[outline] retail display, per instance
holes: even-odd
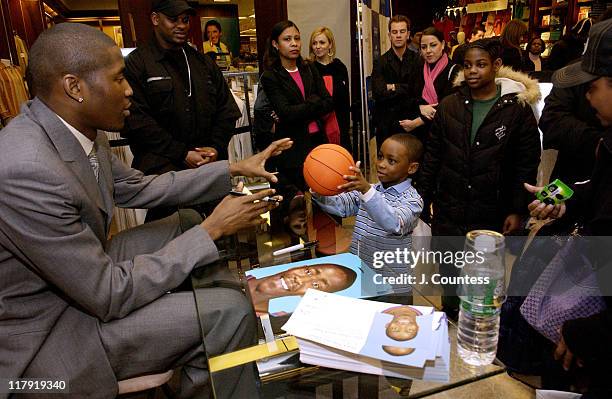
[[[482,26],[485,30],[485,37],[492,37],[500,35],[508,21],[512,19],[518,19],[529,25],[529,37],[539,36],[547,45],[543,56],[548,56],[551,47],[557,41],[578,21],[587,18],[597,18],[602,12],[602,8],[605,12],[606,3],[601,3],[596,0],[508,0],[506,9],[484,12],[480,11],[488,8],[485,1],[467,0],[467,7],[460,9],[453,1],[449,2],[445,15],[449,15],[461,10],[463,16],[459,19],[451,18],[455,26],[449,29],[459,32],[468,32],[477,26]],[[489,2],[493,5],[498,6],[500,2]],[[434,21],[440,25],[440,21]]]
[[[0,63],[0,121],[4,124],[8,123],[8,120],[16,116],[19,112],[21,104],[29,99],[29,94],[23,78],[18,67],[14,65],[8,60],[3,60]]]

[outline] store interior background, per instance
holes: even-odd
[[[240,34],[239,54],[234,54],[233,71],[255,71],[262,62],[266,41],[274,24],[285,19],[291,19],[300,27],[303,38],[302,55],[308,56],[308,41],[311,30],[322,25],[330,27],[336,36],[337,46],[337,57],[348,67],[351,78],[352,106],[353,111],[352,119],[355,130],[361,131],[361,96],[354,94],[361,93],[361,74],[358,49],[357,10],[358,0],[201,0],[188,2],[198,11],[192,19],[189,41],[201,51],[203,43],[201,18],[219,17],[236,19]],[[22,61],[15,43],[15,34],[21,39],[27,51],[42,31],[56,23],[68,21],[85,23],[97,27],[115,40],[120,47],[131,48],[148,40],[152,33],[150,18],[151,0],[0,0],[0,15],[2,26],[0,33],[0,58],[18,66]],[[507,20],[520,17],[529,27],[529,37],[540,36],[545,39],[548,49],[561,37],[563,29],[569,29],[581,18],[612,4],[604,0],[500,0],[490,3],[507,4],[505,10],[495,11],[494,18]],[[432,25],[432,20],[450,12],[461,16],[464,7],[474,3],[488,3],[479,0],[365,0],[372,10],[390,1],[393,14],[406,14],[413,22],[413,33]],[[381,27],[381,33],[386,33],[386,27]]]
[[[29,48],[40,33],[52,24],[66,21],[86,23],[98,27],[114,39],[122,47],[134,47],[151,36],[151,28],[149,20],[150,0],[0,0],[3,29],[0,45],[0,57],[18,62],[19,58],[12,37],[16,33]],[[315,21],[320,25],[332,25],[342,31],[336,33],[340,40],[355,38],[355,0],[336,0],[332,2],[325,0],[200,0],[189,3],[197,10],[196,21],[203,17],[237,18],[240,32],[240,53],[232,56],[240,56],[245,66],[252,65],[253,58],[261,60],[266,39],[273,24],[288,17],[302,28],[302,34],[306,37]],[[598,4],[605,3],[598,0],[508,0],[508,12],[528,23],[531,37],[550,30],[561,32],[563,27],[570,27]],[[430,25],[434,16],[447,8],[460,9],[465,5],[477,1],[439,0],[424,1],[412,0],[392,0],[393,13],[407,14],[413,22],[413,31],[421,30]],[[202,29],[200,24],[192,21],[190,42],[202,49]],[[339,57],[348,65],[352,45],[348,42],[340,43]],[[560,37],[554,33],[546,40],[551,44]]]

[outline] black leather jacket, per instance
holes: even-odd
[[[233,133],[236,121],[241,114],[220,70],[209,57],[199,53],[188,45],[183,46],[184,53],[180,50],[170,51],[161,49],[154,38],[150,42],[138,48],[127,57],[125,75],[133,90],[131,114],[126,120],[126,125],[121,135],[129,139],[131,149],[134,155],[133,167],[142,171],[146,174],[158,174],[173,170],[185,169],[184,161],[188,151],[196,147],[208,146],[217,149],[220,159],[227,159],[227,147]],[[188,86],[189,78],[185,60],[185,54],[189,61],[191,80],[191,90]]]

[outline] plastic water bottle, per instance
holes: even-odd
[[[461,274],[463,278],[460,290],[460,310],[457,336],[459,357],[465,362],[471,365],[480,366],[491,364],[495,358],[499,334],[499,323],[501,307],[505,299],[504,236],[497,232],[486,230],[473,230],[466,235],[465,252],[474,254],[474,259],[466,263]]]

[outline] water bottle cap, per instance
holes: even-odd
[[[496,241],[495,237],[485,234],[481,234],[476,237],[474,241],[474,246],[477,251],[486,252],[484,253],[490,252],[494,252],[496,248]]]

